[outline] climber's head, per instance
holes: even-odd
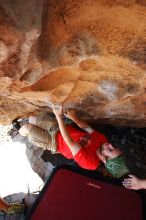
[[[104,163],[106,163],[107,160],[115,158],[121,155],[122,154],[121,150],[115,147],[110,143],[105,143],[101,145],[101,146],[97,152],[98,155],[100,160]]]

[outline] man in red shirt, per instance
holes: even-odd
[[[106,164],[106,160],[114,158],[122,154],[120,150],[112,146],[104,135],[98,132],[93,129],[85,122],[78,118],[74,110],[68,110],[66,116],[76,123],[82,130],[76,128],[70,125],[65,125],[64,121],[61,116],[62,116],[62,108],[58,109],[53,108],[53,111],[56,117],[56,119],[49,116],[45,114],[40,117],[36,117],[34,116],[29,118],[29,124],[25,124],[20,128],[19,133],[23,136],[28,136],[30,142],[31,142],[39,147],[50,150],[54,153],[59,153],[69,159],[73,159],[77,162],[80,167],[91,170],[95,170],[99,165],[100,161]]]

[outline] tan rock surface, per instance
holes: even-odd
[[[101,122],[116,123],[139,126],[146,126],[146,36],[146,1],[144,0],[79,0],[43,0],[39,1],[35,0],[17,0],[13,1],[7,0],[0,0],[0,104],[0,123],[6,124],[16,117],[28,115],[42,109],[46,109],[48,105],[63,105],[65,109],[70,107],[77,108],[81,113],[85,113],[85,117],[89,119],[97,119]]]

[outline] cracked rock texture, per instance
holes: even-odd
[[[146,126],[146,37],[146,0],[61,0],[12,0],[0,0],[0,124],[8,124],[13,119],[20,116],[25,116],[42,110],[46,110],[48,105],[63,105],[64,109],[70,108],[74,108],[78,109],[80,115],[89,120],[97,120],[103,123],[107,123],[129,125],[142,127]]]

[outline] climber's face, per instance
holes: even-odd
[[[106,163],[107,160],[112,159],[121,155],[122,153],[120,149],[116,148],[113,147],[112,144],[108,143],[104,143],[106,144],[103,144],[97,152],[97,154],[100,160],[104,163]]]

